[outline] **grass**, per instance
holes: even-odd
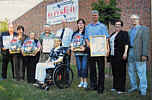
[[[100,99],[109,100],[150,100],[150,81],[148,81],[149,87],[147,96],[144,97],[139,95],[138,92],[136,92],[129,94],[124,94],[118,95],[117,93],[109,91],[112,86],[112,78],[109,77],[105,79],[105,90],[103,94],[99,95],[98,95],[96,91],[87,91],[81,88],[77,88],[77,84],[79,83],[79,79],[78,79],[75,66],[72,66],[72,68],[74,72],[74,80],[71,87],[66,89],[59,89],[55,86],[52,86],[49,91],[41,90],[32,86],[32,84],[28,84],[26,81],[22,82],[17,82],[12,80],[11,71],[10,65],[9,64],[8,73],[8,79],[6,80],[0,81],[0,100],[102,100]],[[129,81],[127,76],[127,88],[129,88]],[[148,74],[148,80],[150,80],[150,74]]]

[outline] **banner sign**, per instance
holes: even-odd
[[[47,6],[47,23],[51,25],[58,24],[62,23],[62,20],[65,19],[67,20],[67,22],[77,21],[78,19],[79,8],[78,4],[78,0],[66,0],[53,4],[51,4]]]

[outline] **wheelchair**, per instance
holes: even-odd
[[[55,85],[56,86],[60,89],[62,89],[70,87],[72,83],[73,79],[74,75],[73,77],[73,72],[71,68],[67,66],[67,62],[66,57],[67,56],[66,54],[63,58],[63,62],[59,63],[54,67],[56,68],[50,68],[46,69],[46,71],[47,75],[46,73],[45,86],[44,85],[43,89],[47,90],[49,89],[51,85]]]

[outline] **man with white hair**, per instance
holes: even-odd
[[[131,87],[132,88],[128,90],[128,93],[130,93],[134,91],[139,90],[139,93],[140,91],[140,94],[145,96],[146,94],[147,86],[146,69],[146,62],[148,59],[148,52],[149,48],[148,50],[149,38],[149,29],[147,27],[140,25],[140,19],[138,15],[132,14],[134,15],[131,15],[132,28],[130,29],[128,33],[129,33],[130,41],[130,48],[128,58],[128,72],[130,80]],[[135,70],[137,71],[137,75],[138,75],[140,81],[139,85],[139,89],[138,88],[136,81],[136,77]]]
[[[45,62],[49,57],[50,50],[53,48],[54,42],[53,43],[55,36],[55,34],[51,32],[50,27],[50,25],[48,24],[44,24],[43,29],[44,27],[44,32],[41,33],[40,38],[39,37],[42,46],[42,50],[40,51],[42,51],[40,57],[39,62]]]
[[[13,79],[14,77],[14,68],[11,54],[9,52],[9,44],[11,40],[12,40],[14,36],[17,36],[17,34],[18,33],[14,32],[14,28],[12,23],[9,23],[8,26],[8,31],[6,32],[2,32],[1,36],[0,37],[1,38],[0,41],[0,45],[2,56],[2,79],[6,79],[7,77],[7,68],[9,61],[11,61],[12,69]]]

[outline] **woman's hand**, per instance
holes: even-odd
[[[123,60],[126,60],[127,58],[127,53],[124,53],[123,56]]]
[[[80,46],[80,51],[85,51],[85,47],[84,46]]]
[[[53,62],[48,62],[48,66],[52,66],[53,64]]]
[[[74,51],[76,49],[73,47],[71,47],[71,51]]]

